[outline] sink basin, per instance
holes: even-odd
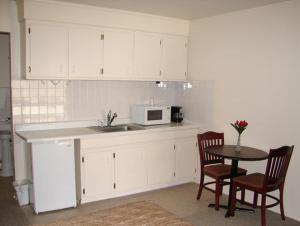
[[[98,126],[92,127],[89,128],[93,129],[97,131],[104,132],[110,133],[108,132],[122,132],[131,131],[142,130],[143,128],[143,127],[136,125],[130,124],[126,124],[124,125],[109,126],[103,127]]]

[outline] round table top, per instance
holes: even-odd
[[[268,153],[264,151],[254,148],[244,146],[240,146],[240,151],[237,151],[236,146],[236,145],[225,145],[223,146],[209,147],[205,149],[206,152],[229,159],[247,161],[254,161],[263,160],[268,158]]]

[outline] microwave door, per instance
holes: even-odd
[[[163,111],[161,110],[148,110],[147,113],[147,121],[161,121],[163,118]]]

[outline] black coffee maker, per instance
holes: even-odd
[[[184,115],[182,111],[182,107],[180,106],[171,106],[171,121],[177,123],[181,123],[183,120]]]

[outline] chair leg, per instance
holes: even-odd
[[[282,220],[285,220],[284,208],[283,203],[283,197],[284,185],[282,185],[279,187],[280,195],[280,206],[281,216]]]
[[[258,194],[257,192],[254,192],[253,203],[253,207],[254,209],[257,208]]]
[[[245,202],[245,189],[243,188],[241,188],[241,203],[244,204]]]
[[[221,181],[220,179],[216,179],[216,183],[215,194],[215,210],[217,210],[218,212],[219,208],[219,199],[220,195],[221,185],[220,186]]]
[[[233,182],[232,189],[231,204],[230,208],[229,206],[230,210],[230,216],[234,216],[234,214],[236,206],[236,201],[237,185],[234,183]]]
[[[223,188],[224,180],[221,180],[221,187],[220,192],[220,196],[222,196],[223,192]]]
[[[264,193],[262,194],[261,207],[261,226],[266,226],[266,194]]]
[[[201,171],[200,181],[199,190],[198,191],[197,200],[199,200],[201,196],[204,184],[204,175]]]

